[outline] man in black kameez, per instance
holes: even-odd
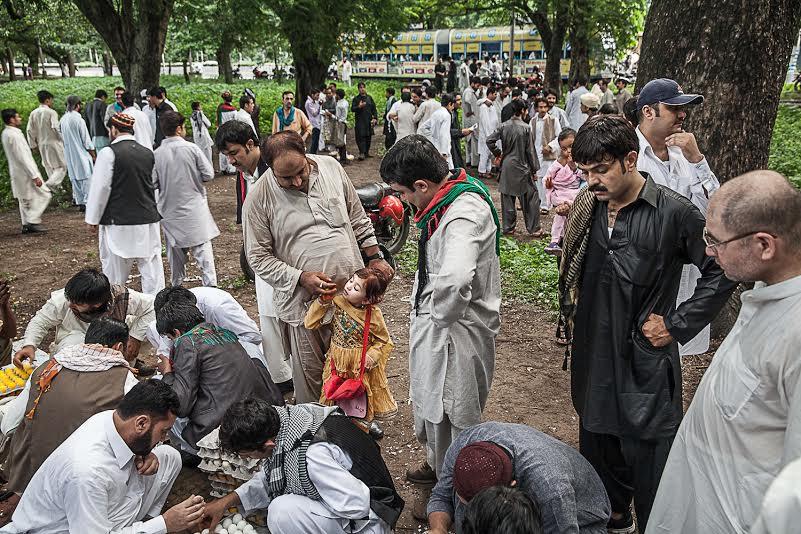
[[[677,343],[690,340],[717,315],[735,287],[712,258],[706,256],[702,233],[706,222],[698,209],[686,198],[637,171],[638,140],[634,129],[620,116],[601,116],[591,119],[579,130],[572,148],[572,157],[587,176],[589,187],[576,198],[568,220],[560,276],[560,302],[572,345],[571,386],[573,403],[580,419],[579,450],[598,471],[613,506],[609,532],[626,533],[635,531],[630,506],[633,498],[640,532],[644,532],[664,465],[682,416],[682,377]],[[675,301],[684,264],[695,264],[702,273],[693,296],[676,308]]]
[[[377,124],[378,118],[376,106],[371,96],[366,93],[366,85],[361,81],[358,85],[359,94],[354,97],[351,104],[351,110],[355,116],[355,124],[354,128],[357,146],[360,153],[358,159],[363,160],[367,157],[371,157],[369,153],[371,141],[373,134],[373,127]]]

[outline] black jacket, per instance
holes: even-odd
[[[461,144],[461,140],[464,136],[457,110],[451,111],[451,125],[450,129],[451,143],[451,155],[453,162],[453,168],[464,168],[464,159],[462,155]],[[475,132],[471,135],[477,135]]]
[[[673,437],[682,418],[682,379],[677,342],[662,348],[654,348],[641,331],[650,313],[663,316],[668,330],[676,341],[686,344],[716,316],[737,285],[726,278],[713,258],[706,256],[702,235],[705,219],[689,200],[668,188],[656,184],[646,174],[646,182],[637,200],[619,211],[611,239],[607,227],[607,202],[598,202],[595,208],[582,277],[574,329],[571,372],[572,398],[584,428],[591,432],[646,439]],[[682,270],[685,264],[695,264],[702,272],[693,297],[676,308],[676,301]]]

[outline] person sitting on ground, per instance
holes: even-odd
[[[11,404],[18,405],[12,437],[6,475],[8,482],[7,489],[21,496],[34,474],[51,453],[91,416],[102,411],[113,409],[138,382],[122,353],[130,335],[127,324],[109,317],[102,317],[92,321],[87,330],[84,343],[64,348],[35,370],[23,391]],[[10,411],[3,419],[3,429],[12,424]]]
[[[157,313],[168,302],[183,302],[197,307],[203,315],[207,322],[223,329],[228,330],[236,334],[239,342],[251,357],[259,359],[267,366],[262,350],[262,335],[257,324],[249,316],[245,310],[230,293],[215,287],[198,286],[188,289],[181,286],[172,286],[164,289],[157,294],[154,301],[154,309]],[[156,322],[152,321],[148,328],[147,337],[159,357],[171,357],[173,346],[172,340],[167,336],[158,334]]]
[[[573,448],[533,428],[524,425],[494,422],[485,422],[462,431],[448,449],[438,481],[432,492],[427,508],[431,534],[445,534],[454,524],[457,534],[463,533],[462,527],[466,507],[480,491],[492,486],[516,486],[529,496],[541,511],[543,531],[552,534],[567,533],[606,534],[606,527],[611,511],[610,504],[601,481],[592,466]]]
[[[557,208],[552,224],[551,233],[551,243],[544,249],[547,254],[561,255],[560,243],[563,237],[567,218],[566,214],[579,192],[582,185],[586,185],[582,173],[572,159],[572,145],[576,134],[575,130],[568,128],[559,133],[558,139],[560,150],[560,155],[551,165],[544,178],[544,185],[546,189],[546,197],[549,205]]]
[[[205,514],[205,503],[202,497],[193,495],[161,514],[162,509],[181,468],[180,455],[172,447],[158,444],[165,439],[176,417],[178,402],[174,392],[160,380],[148,380],[135,386],[122,400],[115,410],[104,411],[92,416],[48,457],[33,477],[12,517],[12,522],[0,529],[2,534],[43,533],[171,533],[182,532],[194,525]]]
[[[157,332],[162,335],[168,335],[174,342],[172,358],[160,358],[158,366],[163,376],[162,380],[174,390],[179,400],[178,419],[171,433],[187,464],[196,466],[198,462],[196,443],[219,425],[227,408],[241,399],[255,397],[277,405],[284,405],[283,397],[262,362],[251,358],[238,341],[234,333],[208,323],[198,308],[194,305],[179,301],[165,303],[156,313]]]
[[[222,448],[249,458],[266,459],[261,470],[250,480],[228,495],[207,505],[203,527],[213,530],[227,508],[240,505],[247,512],[266,508],[269,532],[280,533],[358,532],[362,534],[390,534],[404,506],[375,441],[359,429],[336,407],[325,407],[318,404],[304,404],[275,407],[257,399],[247,399],[233,405],[226,413],[219,434]]]
[[[12,347],[12,341],[17,335],[17,320],[11,302],[11,292],[8,280],[0,280],[0,366],[4,366],[11,363]]]
[[[55,328],[55,339],[50,348],[50,354],[54,354],[66,347],[83,343],[89,324],[96,318],[107,316],[126,323],[130,330],[130,336],[123,352],[127,361],[136,363],[141,375],[152,374],[152,370],[148,369],[140,362],[135,362],[148,325],[155,317],[153,309],[153,297],[127,288],[123,286],[111,285],[106,275],[95,269],[82,269],[71,278],[63,289],[52,292],[50,298],[30,321],[23,336],[22,347],[14,356],[13,361],[16,366],[21,368],[23,360],[33,361],[36,349],[51,330]]]
[[[484,534],[488,533],[499,534],[543,534],[540,511],[536,503],[525,493],[516,487],[502,486],[494,486],[481,491],[472,499],[467,507],[461,529],[463,534]]]
[[[354,422],[377,439],[383,438],[383,432],[374,419],[388,419],[396,415],[398,408],[387,381],[386,366],[393,344],[380,309],[376,306],[382,299],[389,281],[382,272],[369,268],[363,268],[356,271],[338,295],[332,297],[320,296],[312,302],[305,317],[304,325],[309,329],[317,329],[324,324],[331,324],[332,338],[323,369],[323,388],[320,400],[321,404],[338,405],[348,415],[354,418]],[[349,395],[336,387],[351,379],[358,380],[362,385],[362,390]]]

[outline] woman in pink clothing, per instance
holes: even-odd
[[[558,214],[571,206],[581,187],[586,183],[583,179],[583,174],[576,166],[571,154],[572,145],[576,134],[575,130],[567,128],[560,132],[558,139],[560,150],[560,156],[549,168],[544,178],[544,183],[546,190],[546,197],[549,205],[557,208],[553,221],[551,231],[551,243],[545,248],[545,252],[557,256],[561,254],[560,242],[563,236],[566,220],[566,214]]]

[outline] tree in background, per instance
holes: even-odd
[[[400,0],[285,0],[271,2],[269,7],[280,23],[269,31],[277,30],[285,37],[290,46],[296,78],[296,101],[302,105],[312,88],[319,87],[325,82],[327,71],[332,59],[338,57],[341,50],[355,44],[363,48],[375,47],[380,48],[386,45],[397,32],[405,29],[407,25],[407,14]]]
[[[110,50],[120,71],[125,86],[136,94],[143,89],[158,85],[161,65],[168,25],[175,0],[73,0],[73,3],[100,35]]]
[[[674,79],[688,92],[699,93],[705,96],[704,104],[693,109],[686,120],[687,130],[693,132],[712,169],[722,182],[751,170],[767,168],[772,134],[791,51],[801,24],[801,0],[764,0],[760,5],[744,3],[722,9],[717,0],[653,0],[646,21],[636,84],[640,88],[652,79],[665,77]],[[739,307],[739,301],[735,296],[713,324],[713,336],[725,335],[734,323]]]

